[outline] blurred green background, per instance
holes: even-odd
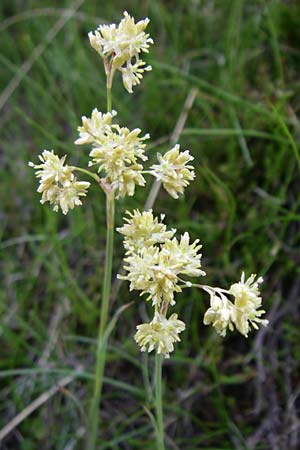
[[[146,61],[154,66],[131,96],[126,92],[118,75],[113,86],[113,106],[118,112],[119,123],[151,133],[150,161],[170,147],[168,141],[179,119],[185,112],[184,105],[188,96],[195,98],[179,140],[183,149],[188,148],[194,156],[197,177],[180,200],[174,200],[162,191],[154,207],[155,213],[166,213],[166,224],[203,242],[203,267],[207,272],[207,284],[226,286],[239,279],[242,269],[265,276],[262,293],[270,324],[268,328],[252,333],[247,340],[235,332],[223,339],[201,322],[209,300],[203,293],[191,290],[179,296],[175,310],[188,326],[173,355],[164,365],[165,428],[168,448],[178,450],[210,449],[219,450],[242,449],[291,450],[300,448],[299,244],[300,104],[300,4],[298,0],[189,0],[33,1],[2,0],[0,7],[1,66],[0,243],[1,260],[0,325],[0,429],[7,424],[44,392],[49,397],[18,425],[12,428],[0,445],[2,450],[80,450],[93,367],[105,243],[105,198],[95,185],[91,188],[82,208],[77,208],[65,217],[40,204],[34,172],[26,165],[45,148],[67,156],[71,164],[87,166],[88,150],[74,145],[82,115],[89,115],[94,106],[105,111],[105,82],[101,60],[89,44],[87,33],[104,21],[119,22],[124,8],[137,18],[150,17],[149,31],[155,42]],[[156,449],[151,424],[143,406],[151,409],[153,402],[147,364],[133,341],[135,325],[147,319],[148,309],[136,293],[129,294],[127,285],[123,284],[110,313],[132,299],[135,303],[123,313],[111,337],[102,408],[102,431],[97,449]],[[139,188],[135,197],[119,201],[117,207],[117,225],[121,224],[124,210],[143,206],[152,184],[150,179],[145,189]],[[114,274],[119,270],[123,253],[120,236],[116,236]],[[53,395],[50,390],[68,374],[73,380]]]

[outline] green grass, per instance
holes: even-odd
[[[118,77],[113,87],[113,107],[118,110],[120,123],[151,133],[152,142],[171,135],[191,87],[199,88],[179,143],[194,154],[197,178],[178,202],[161,192],[154,208],[156,213],[165,212],[167,223],[182,232],[187,230],[203,242],[203,265],[207,273],[207,283],[225,285],[237,280],[243,270],[264,275],[263,299],[271,323],[268,329],[253,334],[246,340],[236,333],[222,339],[201,323],[208,299],[199,292],[190,290],[178,296],[176,310],[187,324],[187,329],[173,356],[164,365],[165,422],[168,448],[185,450],[278,449],[296,449],[300,447],[298,386],[300,365],[299,298],[300,185],[299,181],[300,91],[300,6],[298,1],[187,0],[83,2],[67,21],[66,13],[77,3],[70,1],[2,1],[0,6],[1,82],[0,224],[1,280],[0,303],[0,429],[66,375],[74,374],[74,380],[40,407],[9,434],[0,446],[4,450],[53,450],[82,449],[80,435],[91,390],[105,242],[105,198],[97,187],[92,187],[84,205],[64,217],[39,204],[36,180],[26,161],[35,160],[42,149],[54,149],[74,164],[85,166],[88,159],[87,150],[74,146],[81,115],[89,115],[93,107],[104,110],[106,105],[103,70],[98,56],[89,46],[87,35],[101,20],[118,21],[125,8],[138,18],[148,15],[151,20],[149,28],[155,42],[147,60],[154,67],[133,95],[127,94]],[[111,335],[103,398],[102,435],[98,442],[98,449],[155,449],[155,436],[144,407],[153,410],[152,381],[147,370],[147,361],[139,352],[132,338],[136,326],[147,313],[137,294],[130,294],[124,283],[111,312],[133,299],[135,303],[124,311]],[[124,210],[142,206],[150,189],[150,179],[146,189],[138,189],[136,197],[119,201],[117,207],[117,225],[121,224]],[[115,274],[122,259],[121,238],[116,236]],[[149,149],[150,160],[169,146],[165,143]],[[149,355],[148,364],[153,367],[153,357]]]

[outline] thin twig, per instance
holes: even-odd
[[[188,117],[188,115],[194,103],[196,97],[198,93],[198,88],[192,88],[189,93],[185,101],[183,108],[170,138],[170,142],[172,146],[173,145],[176,144],[179,139],[181,135]]]

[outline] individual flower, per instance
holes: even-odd
[[[149,323],[145,323],[137,326],[137,331],[134,337],[135,340],[140,347],[142,352],[148,351],[149,353],[154,350],[159,354],[162,354],[165,358],[169,358],[169,354],[174,351],[174,343],[180,341],[179,334],[185,330],[185,323],[177,318],[177,314],[172,314],[168,319],[163,315],[157,312],[156,312],[153,320]]]
[[[235,317],[235,313],[233,304],[223,295],[219,295],[213,291],[210,296],[210,307],[205,313],[203,321],[205,325],[212,325],[216,329],[217,333],[224,337],[226,334],[228,328],[232,331],[234,330],[233,323]]]
[[[268,320],[260,318],[266,312],[262,309],[258,309],[262,306],[262,298],[260,297],[259,284],[263,283],[263,278],[259,277],[255,282],[256,275],[252,274],[246,281],[244,271],[241,277],[241,281],[232,285],[231,286],[228,292],[234,297],[235,315],[234,322],[236,327],[240,333],[247,337],[252,325],[253,329],[258,329],[258,323],[265,326],[268,324]]]
[[[173,198],[177,199],[179,194],[183,193],[185,187],[189,185],[189,182],[195,178],[194,167],[187,164],[194,159],[190,154],[188,150],[180,153],[180,147],[177,143],[174,147],[163,155],[158,153],[157,156],[159,164],[150,166],[151,173],[157,180],[162,182],[163,186],[166,190]]]
[[[143,72],[152,70],[152,67],[149,65],[145,67],[146,63],[142,60],[138,60],[133,65],[130,60],[127,63],[125,67],[121,67],[120,69],[122,73],[122,78],[125,89],[130,93],[132,93],[133,92],[132,87],[140,84],[141,81],[143,77]]]
[[[110,126],[113,118],[117,113],[113,110],[110,114],[110,112],[104,114],[100,112],[95,108],[92,112],[91,118],[88,118],[85,116],[82,117],[82,126],[79,126],[78,129],[80,137],[75,141],[75,144],[80,145],[93,143],[97,143],[104,133],[110,131]]]
[[[118,277],[130,281],[130,290],[141,290],[141,295],[148,294],[147,300],[151,300],[153,305],[161,305],[162,301],[171,305],[175,305],[174,294],[182,291],[182,286],[185,285],[185,281],[181,280],[180,276],[195,276],[206,275],[201,269],[201,256],[198,252],[201,247],[198,243],[198,240],[191,244],[189,242],[189,236],[186,232],[181,238],[179,243],[176,238],[170,239],[166,239],[164,243],[147,247],[143,246],[135,252],[123,259],[125,263],[124,268],[129,274]]]
[[[124,217],[125,224],[116,230],[124,236],[124,248],[130,253],[136,252],[143,247],[150,247],[158,243],[163,243],[168,239],[172,238],[176,230],[171,230],[167,231],[166,225],[162,223],[165,215],[160,215],[160,220],[156,217],[153,216],[152,210],[141,212],[135,209],[132,213],[128,211],[126,212],[129,217]]]
[[[74,175],[71,167],[65,164],[65,160],[66,156],[59,158],[53,151],[44,150],[39,158],[42,163],[36,165],[29,161],[29,166],[33,167],[36,171],[36,175],[40,180],[40,184],[37,191],[42,194],[41,203],[43,204],[48,201],[53,206],[53,210],[57,212],[60,207],[64,215],[67,214],[68,210],[82,204],[80,197],[85,196],[90,185],[90,182],[79,182]]]
[[[140,137],[141,130],[137,128],[131,131],[128,128],[117,125],[112,125],[106,132],[102,133],[101,138],[98,139],[95,147],[91,150],[90,155],[91,159],[89,166],[98,165],[98,172],[104,172],[108,182],[117,193],[117,198],[127,195],[131,196],[134,194],[136,185],[145,186],[145,180],[142,174],[143,167],[138,161],[145,161],[149,158],[144,154],[144,149],[146,145],[143,141],[149,138],[148,134]]]
[[[120,70],[122,73],[124,87],[132,94],[132,87],[140,83],[144,72],[151,70],[151,66],[144,67],[145,63],[140,58],[140,54],[144,52],[148,53],[149,46],[154,42],[145,31],[150,19],[147,18],[136,23],[134,19],[125,10],[124,17],[118,25],[114,24],[106,25],[100,25],[96,31],[88,33],[91,46],[98,52],[103,59],[107,75],[112,71],[112,77],[115,70]]]

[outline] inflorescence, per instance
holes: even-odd
[[[167,230],[166,226],[159,219],[154,217],[152,211],[141,212],[136,210],[125,218],[126,223],[120,228],[116,230],[124,236],[124,246],[126,253],[124,260],[124,268],[127,273],[118,277],[130,282],[130,290],[142,291],[140,295],[147,295],[146,300],[151,301],[154,308],[154,317],[151,322],[138,325],[135,339],[142,351],[150,352],[154,350],[168,358],[170,353],[174,350],[174,343],[179,341],[179,335],[185,328],[185,324],[174,314],[167,318],[168,307],[175,305],[175,294],[181,292],[185,288],[194,286],[199,287],[210,294],[210,306],[204,316],[204,324],[213,326],[221,336],[225,336],[227,329],[233,331],[234,327],[247,338],[251,326],[257,330],[259,324],[266,326],[268,321],[260,317],[265,311],[260,309],[262,301],[258,286],[262,281],[262,277],[255,281],[255,274],[246,280],[243,272],[241,281],[232,285],[229,290],[191,283],[185,277],[197,277],[206,275],[201,266],[201,257],[199,239],[190,244],[190,236],[186,231],[179,240],[174,236],[176,230]],[[228,297],[234,297],[233,303]]]
[[[41,164],[36,164],[29,162],[30,166],[36,169],[36,175],[40,180],[40,184],[38,190],[42,195],[41,204],[48,202],[53,205],[53,209],[57,212],[60,207],[64,215],[71,209],[82,204],[80,197],[85,196],[90,185],[90,182],[77,181],[77,180],[73,172],[73,168],[65,164],[66,155],[60,159],[53,151],[44,150],[39,157]]]
[[[178,198],[178,194],[183,194],[184,189],[194,177],[194,167],[185,163],[192,160],[188,150],[180,153],[178,145],[163,155],[158,154],[159,164],[151,166],[149,171],[144,171],[143,163],[149,159],[145,154],[145,141],[150,138],[149,134],[141,136],[141,131],[138,127],[131,131],[126,127],[122,127],[111,122],[117,114],[115,110],[110,113],[102,113],[94,109],[90,118],[82,116],[82,125],[78,127],[79,137],[74,143],[78,145],[91,145],[89,167],[96,167],[99,174],[100,186],[114,192],[116,199],[134,195],[136,186],[145,186],[146,182],[143,174],[148,173],[155,177],[158,181],[162,181],[163,186],[172,197]],[[90,183],[84,182],[78,182],[74,175],[73,171],[82,169],[64,165],[66,157],[60,158],[52,152],[45,150],[39,157],[42,162],[40,165],[30,164],[33,168],[37,169],[36,176],[41,179],[38,191],[42,193],[42,203],[48,200],[56,212],[60,206],[64,214],[75,206],[82,205],[79,196],[85,195]]]
[[[149,159],[145,154],[146,141],[150,138],[149,134],[142,135],[142,131],[138,127],[132,130],[113,122],[118,112],[114,111],[103,113],[96,108],[92,112],[91,117],[82,116],[82,125],[78,127],[79,136],[75,143],[77,145],[91,145],[89,167],[95,167],[100,176],[81,168],[65,166],[65,157],[60,159],[54,152],[45,150],[39,157],[42,164],[29,164],[37,170],[36,174],[40,181],[38,192],[42,193],[42,203],[49,201],[55,212],[60,208],[65,214],[71,209],[82,204],[80,198],[86,195],[90,183],[77,181],[73,173],[76,169],[95,178],[106,193],[111,192],[117,198],[134,195],[136,186],[145,186],[146,181],[144,175],[148,173],[155,177],[172,197],[176,198],[183,193],[184,189],[195,176],[193,166],[187,164],[193,159],[188,150],[180,152],[179,144],[163,155],[158,154],[158,164],[152,165],[148,171],[144,170],[143,163]],[[145,66],[145,62],[140,59],[141,53],[147,53],[149,48],[153,41],[145,31],[149,22],[148,18],[135,23],[134,19],[125,10],[124,17],[119,24],[102,25],[94,32],[89,32],[89,39],[92,47],[99,53],[103,60],[110,89],[115,70],[121,71],[126,89],[132,93],[132,86],[139,84],[144,70],[151,70],[150,66]]]
[[[213,326],[221,336],[225,336],[228,329],[232,331],[236,328],[241,334],[247,337],[251,328],[257,329],[259,325],[267,325],[268,321],[260,317],[266,312],[261,308],[262,302],[259,287],[263,280],[252,274],[247,280],[243,273],[240,281],[231,285],[229,290],[198,284],[192,284],[186,277],[202,277],[206,275],[201,266],[201,245],[198,239],[192,242],[187,231],[177,239],[175,229],[168,230],[163,222],[164,216],[154,217],[152,210],[143,212],[135,210],[125,218],[125,224],[117,230],[124,236],[124,246],[126,253],[124,260],[125,274],[118,277],[130,282],[130,290],[140,291],[152,305],[154,309],[153,318],[150,322],[138,325],[135,339],[142,351],[154,351],[168,357],[174,349],[174,343],[180,341],[179,335],[186,327],[174,312],[167,318],[168,309],[175,305],[176,294],[187,288],[195,286],[210,294],[210,306],[204,316],[204,324]],[[41,164],[28,163],[36,170],[36,175],[40,183],[37,191],[42,194],[41,203],[49,202],[55,211],[61,209],[64,215],[71,209],[82,204],[81,197],[86,196],[90,182],[78,181],[73,172],[80,171],[93,178],[106,193],[118,198],[134,195],[136,186],[144,186],[146,182],[144,175],[151,174],[173,198],[177,198],[195,177],[194,167],[190,164],[193,159],[188,150],[181,151],[178,143],[163,155],[157,153],[158,163],[152,165],[148,171],[144,170],[143,163],[149,159],[145,154],[146,141],[150,136],[145,134],[138,128],[131,130],[114,122],[117,115],[116,111],[102,113],[95,108],[90,117],[82,116],[82,125],[78,127],[79,136],[75,145],[91,145],[88,166],[97,168],[97,173],[78,167],[65,165],[66,155],[61,158],[52,151],[44,150],[39,157]],[[100,25],[96,31],[89,33],[90,44],[102,58],[107,78],[107,90],[111,89],[113,78],[116,71],[121,71],[124,87],[131,93],[133,87],[140,83],[144,72],[152,69],[141,58],[141,53],[147,53],[153,40],[145,31],[149,22],[149,18],[136,22],[125,10],[124,17],[119,24]]]
[[[144,62],[140,57],[141,52],[148,53],[150,45],[154,43],[152,39],[145,31],[150,20],[147,18],[136,23],[133,18],[125,11],[124,17],[118,25],[114,24],[106,25],[100,25],[97,30],[89,33],[90,44],[102,58],[108,79],[112,80],[116,70],[121,72],[124,86],[129,93],[133,92],[132,88],[140,83],[145,71],[149,71],[153,68]]]

